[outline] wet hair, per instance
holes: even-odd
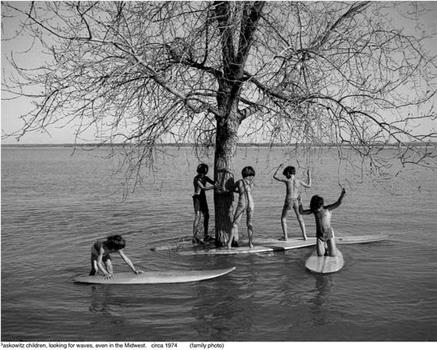
[[[107,247],[111,250],[119,250],[123,249],[126,245],[126,242],[124,238],[120,235],[111,235],[113,236],[108,236],[105,243]]]
[[[242,177],[245,178],[249,176],[255,176],[255,171],[252,166],[247,166],[242,169]]]
[[[296,174],[296,170],[295,167],[291,166],[287,166],[283,171],[283,175],[285,176],[290,175],[294,175]]]
[[[203,163],[202,163],[198,165],[197,169],[197,173],[200,174],[207,174],[207,173],[209,169],[208,165]]]
[[[310,209],[314,212],[323,207],[324,203],[324,199],[321,197],[317,195],[315,195],[311,198],[310,205]]]

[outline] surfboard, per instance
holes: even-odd
[[[312,272],[323,274],[333,273],[339,271],[344,265],[343,255],[337,247],[337,253],[335,257],[327,256],[318,256],[316,250],[314,250],[311,256],[307,259],[305,263],[305,267]]]
[[[232,249],[226,253],[221,251],[227,248],[216,248],[215,243],[213,242],[206,244],[193,244],[190,237],[189,241],[185,239],[177,241],[170,241],[166,244],[155,246],[150,248],[151,250],[156,251],[174,250],[195,249],[197,254],[204,255],[208,253],[201,251],[209,248],[212,254],[230,254],[253,253],[264,251],[281,250],[285,250],[310,246],[315,245],[315,237],[311,237],[307,240],[299,239],[290,239],[286,241],[273,239],[254,239],[254,245],[260,244],[250,250],[249,249],[247,240],[240,240],[240,247]],[[184,251],[179,253],[186,255]],[[256,251],[252,250],[256,248]]]
[[[291,239],[286,240],[288,241],[273,239],[255,239],[253,244],[258,244],[267,247],[271,248],[275,251],[294,249],[312,246],[316,244],[316,237],[310,237],[306,240],[300,239],[301,238]],[[242,241],[242,244],[248,244],[244,241]]]
[[[252,249],[248,246],[242,246],[238,247],[233,247],[229,249],[225,247],[206,249],[182,250],[176,252],[180,255],[186,255],[190,256],[195,255],[227,255],[246,254],[263,253],[268,252],[272,252],[275,250],[271,247],[259,246],[254,246]]]
[[[87,275],[78,276],[73,279],[73,282],[87,284],[152,284],[175,283],[179,283],[194,282],[216,278],[227,274],[235,270],[235,266],[234,268],[206,270],[186,270],[152,271],[147,271],[140,274],[136,274],[132,272],[127,272],[115,273],[111,279],[107,279],[100,275],[91,276]]]
[[[385,234],[372,234],[374,235],[370,235],[348,236],[335,236],[336,244],[360,244],[377,242],[382,241],[389,239],[389,235]]]
[[[150,245],[154,245],[150,249],[153,251],[158,251],[173,250],[191,248],[204,248],[206,247],[215,248],[215,242],[213,241],[205,244],[197,243],[192,243],[192,236],[183,236],[185,237],[174,238],[170,238],[152,242],[149,242]]]
[[[301,238],[289,238],[287,241],[275,239],[264,239],[262,238],[254,240],[254,244],[259,244],[264,246],[271,247],[275,250],[286,250],[306,247],[316,245],[316,237],[308,237],[306,241]],[[337,244],[360,244],[376,242],[386,240],[390,237],[385,234],[374,234],[372,235],[346,236],[336,236],[335,240]],[[241,244],[247,244],[247,241],[243,240],[242,239]]]
[[[208,245],[192,244],[191,240],[181,239],[177,242],[173,242],[169,241],[168,244],[150,248],[155,251],[174,250],[179,254],[184,255],[228,255],[266,252],[277,251],[282,251],[313,246],[316,244],[316,237],[308,237],[307,241],[300,238],[291,238],[286,241],[277,239],[265,238],[255,238],[254,243],[255,247],[250,249],[247,240],[240,240],[240,247],[228,249],[226,248],[216,248],[214,242],[213,242]],[[385,234],[375,234],[371,235],[347,236],[336,236],[336,244],[359,244],[377,242],[389,239],[389,236]]]

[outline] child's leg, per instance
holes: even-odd
[[[193,238],[194,240],[197,239],[197,229],[200,222],[201,216],[201,215],[200,211],[195,211],[195,214],[193,224]]]
[[[91,270],[89,274],[91,276],[97,275],[96,274],[98,270],[97,263],[97,262],[92,256],[91,258]]]
[[[207,197],[203,195],[199,197],[200,201],[200,210],[202,213],[203,217],[204,239],[206,241],[208,237],[209,217],[209,210],[206,198]]]
[[[284,205],[281,216],[281,223],[283,234],[283,239],[286,240],[288,239],[288,235],[287,224],[286,219],[288,212],[289,209],[287,205]]]
[[[238,237],[238,226],[242,216],[244,208],[243,208],[240,206],[238,206],[235,213],[230,236],[227,244],[228,248],[231,248],[233,241],[233,239]]]
[[[252,217],[253,213],[252,209],[248,208],[246,213],[247,219],[247,229],[248,233],[249,247],[252,248],[253,248],[253,230]]]
[[[325,242],[319,238],[317,238],[316,243],[316,248],[318,256],[324,256],[326,251],[325,246]]]
[[[201,205],[199,195],[193,195],[193,203],[194,211],[193,230],[193,244],[197,239],[197,229],[200,222],[201,216]]]
[[[337,255],[337,251],[336,246],[335,239],[334,237],[330,239],[329,238],[327,242],[328,250],[328,255],[334,257]]]
[[[295,204],[294,203],[293,208],[301,230],[302,231],[302,235],[304,240],[307,240],[306,229],[303,217],[299,212],[297,204]]]
[[[106,269],[108,272],[108,273],[112,275],[113,273],[113,268],[112,264],[111,259],[108,258],[105,262]]]
[[[207,210],[203,213],[204,219],[204,240],[207,240],[208,236],[209,219],[209,210]]]
[[[335,240],[335,236],[334,231],[332,228],[329,228],[327,232],[327,237],[328,255],[331,256],[336,256],[337,252]]]
[[[234,238],[235,239],[237,240],[238,234],[238,225],[241,218],[242,214],[240,214],[238,220],[234,221],[231,231],[231,235],[230,236],[227,244],[228,248],[231,248],[233,243]]]

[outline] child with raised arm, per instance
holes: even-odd
[[[281,217],[281,224],[283,232],[283,239],[288,240],[287,220],[287,215],[289,211],[293,208],[300,227],[302,232],[303,239],[306,240],[307,238],[305,224],[302,215],[299,213],[297,197],[298,198],[300,186],[307,188],[311,188],[311,176],[309,168],[307,174],[307,182],[300,180],[295,177],[296,171],[295,167],[291,166],[287,166],[283,171],[284,177],[279,177],[278,173],[284,164],[282,162],[276,170],[272,178],[285,184],[286,188],[286,194],[285,201],[282,212]]]
[[[194,211],[193,234],[193,243],[201,243],[206,242],[211,239],[208,235],[209,217],[209,210],[206,197],[205,191],[210,190],[215,188],[213,179],[212,181],[207,175],[209,169],[207,164],[202,163],[197,166],[197,174],[193,180],[194,189],[193,200]],[[197,236],[197,228],[200,222],[202,214],[204,220],[203,224],[204,228],[204,237],[202,242]],[[212,186],[207,186],[207,183],[212,184]]]
[[[339,198],[335,203],[325,206],[324,205],[324,199],[318,195],[312,196],[310,204],[310,209],[303,209],[300,196],[298,197],[299,205],[299,212],[304,215],[314,214],[316,225],[316,232],[317,240],[316,247],[318,256],[322,256],[327,255],[332,256],[336,256],[336,248],[334,230],[332,229],[331,222],[332,211],[341,205],[346,190],[343,188]]]
[[[130,259],[124,254],[123,250],[126,245],[124,238],[120,235],[107,236],[106,240],[97,240],[93,245],[91,249],[91,268],[90,275],[95,275],[99,270],[103,273],[106,278],[112,278],[113,274],[113,270],[110,253],[114,253],[117,252],[122,258],[127,265],[131,268],[134,273],[138,274],[144,272],[136,269]]]
[[[247,227],[249,243],[249,247],[252,248],[253,246],[252,238],[253,234],[253,228],[252,219],[254,207],[254,201],[252,196],[253,180],[255,175],[255,171],[250,165],[242,169],[242,179],[238,180],[235,184],[234,188],[234,192],[239,193],[238,204],[233,217],[232,227],[230,236],[227,245],[229,249],[233,245],[239,245],[234,243],[234,238],[238,239],[238,226],[240,222],[242,216],[245,211],[246,213]]]

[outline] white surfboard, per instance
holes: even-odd
[[[342,253],[337,248],[337,252],[335,257],[329,256],[318,256],[316,250],[314,250],[311,256],[307,259],[305,263],[305,267],[309,270],[316,273],[324,274],[333,273],[338,271],[344,266],[344,262]]]
[[[294,249],[312,246],[316,244],[316,237],[310,237],[306,240],[299,238],[288,239],[287,241],[274,239],[255,239],[253,244],[257,244],[271,248],[275,251]],[[242,241],[243,246],[247,242]]]
[[[205,249],[184,250],[176,251],[180,255],[186,255],[190,256],[195,255],[227,255],[246,254],[263,253],[268,252],[272,252],[275,250],[271,247],[259,246],[254,246],[252,249],[248,246],[242,246],[238,247],[234,247],[230,248],[225,247]]]
[[[335,238],[336,244],[360,244],[377,242],[382,241],[389,239],[389,235],[385,234],[372,234],[370,235],[348,236],[336,236]]]
[[[300,238],[289,238],[287,241],[275,239],[264,239],[262,238],[254,240],[254,244],[258,244],[264,246],[271,247],[275,250],[286,250],[306,247],[310,246],[314,246],[316,243],[316,237],[308,237],[307,240]],[[335,237],[336,244],[360,244],[376,242],[386,240],[390,237],[384,234],[374,234],[372,235],[346,236]],[[240,244],[247,244],[247,241],[242,240]]]
[[[153,251],[159,251],[172,250],[192,248],[215,248],[216,246],[214,240],[210,241],[206,243],[192,243],[192,236],[182,236],[180,237],[175,237],[158,240],[147,243],[153,247],[149,248]]]
[[[254,243],[255,247],[250,249],[247,240],[239,240],[240,246],[241,247],[228,249],[224,247],[218,248],[215,247],[213,242],[208,245],[195,244],[191,243],[191,237],[189,240],[185,238],[179,238],[179,242],[169,240],[168,243],[158,246],[152,247],[151,250],[159,251],[168,250],[175,250],[178,254],[185,255],[229,255],[249,253],[256,253],[287,250],[314,246],[316,243],[316,237],[310,237],[306,240],[299,238],[291,238],[286,241],[277,239],[265,238],[256,238],[255,236]],[[386,240],[390,237],[385,234],[372,234],[374,235],[346,236],[335,237],[337,244],[357,244],[370,243]]]
[[[94,284],[150,284],[173,283],[180,283],[201,281],[210,279],[225,275],[235,270],[235,266],[234,268],[207,270],[183,270],[161,271],[147,271],[141,274],[137,274],[130,272],[115,273],[112,278],[108,279],[101,275],[90,276],[86,275],[78,276],[73,279],[73,282],[77,283]]]

